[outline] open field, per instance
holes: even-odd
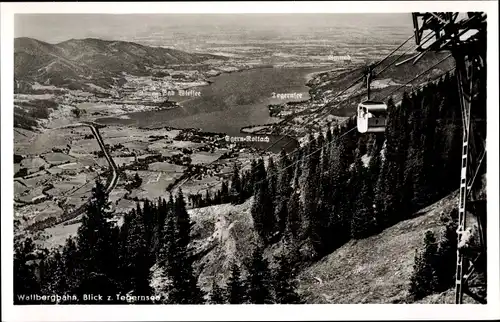
[[[236,154],[236,158],[228,158],[217,161],[222,155],[234,152],[221,144],[211,135],[205,136],[192,133],[188,130],[148,129],[120,126],[105,126],[99,131],[110,154],[120,171],[118,183],[109,196],[112,211],[118,220],[125,213],[136,207],[137,202],[146,199],[168,198],[168,188],[180,181],[188,167],[194,166],[201,172],[182,186],[185,195],[196,193],[201,189],[217,184],[211,190],[219,190],[222,178],[230,175],[234,161],[242,163],[254,155],[244,150]],[[15,200],[15,216],[19,221],[19,231],[43,220],[58,218],[84,205],[88,201],[96,179],[104,180],[109,167],[108,163],[90,129],[86,127],[47,129],[39,133],[23,130],[15,135],[16,157],[15,163],[16,177],[14,184]],[[43,229],[44,233],[43,244],[49,246],[60,244],[69,236],[75,233],[80,215],[66,223],[60,223],[55,226]],[[142,181],[139,186],[131,186],[136,173]]]
[[[452,194],[419,212],[419,216],[399,223],[385,230],[380,234],[360,240],[352,240],[310,267],[304,270],[299,277],[300,283],[300,291],[309,303],[340,304],[371,303],[403,303],[407,302],[409,284],[413,269],[415,250],[423,247],[424,234],[428,230],[434,231],[440,237],[442,226],[440,219],[441,212],[448,213],[456,204],[456,194]]]

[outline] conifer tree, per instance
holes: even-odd
[[[208,206],[212,204],[212,198],[210,193],[209,190],[206,190],[204,204],[203,202],[203,206]]]
[[[436,122],[436,136],[432,150],[436,152],[435,173],[433,176],[434,182],[433,186],[439,196],[441,196],[447,192],[448,188],[446,182],[446,171],[449,157],[450,157],[447,145],[451,134],[453,131],[448,130],[448,117],[445,113],[449,110],[447,104],[448,98],[447,96],[442,96],[438,106],[438,114]],[[442,84],[437,86],[441,89]],[[435,184],[438,182],[442,184]]]
[[[220,202],[223,203],[227,203],[229,198],[229,190],[228,183],[225,181],[223,181],[221,186],[220,193],[221,198]]]
[[[331,123],[329,123],[327,128],[326,137],[326,142],[327,144],[331,142],[333,138],[332,129],[332,127]]]
[[[351,234],[353,238],[358,239],[366,238],[374,233],[375,229],[375,220],[373,210],[373,196],[370,190],[371,186],[369,182],[369,173],[360,162],[357,162],[356,171],[356,176],[358,176],[358,191],[356,201],[356,207],[351,222]]]
[[[77,239],[81,279],[78,292],[80,294],[91,294],[102,295],[105,300],[109,294],[113,299],[119,286],[114,282],[114,275],[119,267],[118,258],[116,250],[118,247],[118,230],[107,220],[110,216],[108,209],[109,205],[104,187],[101,182],[97,181],[96,185],[93,189],[91,199],[87,207],[86,213],[83,217],[81,226],[78,228]]]
[[[170,259],[167,273],[171,280],[171,284],[167,287],[168,295],[168,303],[173,304],[202,304],[204,301],[202,292],[197,285],[197,282],[192,267],[192,261],[186,261],[186,259],[178,248],[177,250]]]
[[[331,246],[332,235],[330,228],[330,221],[333,210],[333,203],[334,193],[332,184],[333,182],[331,171],[330,156],[330,145],[325,145],[322,150],[319,178],[317,210],[319,235],[321,242],[321,253],[328,252]]]
[[[415,300],[420,299],[432,293],[436,290],[436,262],[437,246],[436,239],[433,232],[429,230],[426,232],[424,240],[424,249],[422,253],[416,252],[415,258],[414,271],[410,281],[410,289],[409,291]]]
[[[441,292],[447,290],[453,285],[455,280],[457,247],[457,224],[458,212],[456,208],[454,208],[450,215],[441,214],[441,223],[445,226],[443,237],[439,244],[437,252],[436,269],[436,291]]]
[[[209,303],[212,304],[225,304],[224,298],[222,290],[217,283],[215,279],[212,282],[212,287],[211,292],[209,296]]]
[[[284,149],[280,151],[279,168],[279,173],[277,177],[276,200],[275,216],[277,223],[277,229],[281,236],[284,232],[286,227],[286,223],[288,215],[288,210],[287,206],[289,199],[290,194],[292,190],[290,184],[291,178],[289,175],[289,168],[290,162],[286,153]]]
[[[165,211],[164,220],[161,238],[160,244],[160,248],[158,256],[158,261],[162,267],[166,267],[172,251],[173,247],[172,243],[177,239],[176,230],[176,225],[174,209],[174,201],[172,195],[170,195],[164,211]]]
[[[279,172],[277,184],[277,193],[281,199],[282,198],[288,200],[289,196],[291,192],[291,178],[289,170],[293,167],[289,167],[291,163],[285,150],[283,148],[280,153],[279,164]]]
[[[281,304],[301,304],[302,302],[299,296],[296,291],[296,273],[295,268],[287,256],[282,255],[277,258],[278,264],[277,271],[275,275],[274,281],[275,281],[274,287],[276,295],[276,303]]]
[[[276,227],[274,214],[273,201],[269,193],[267,180],[265,178],[261,181],[256,183],[254,203],[252,205],[251,212],[255,228],[260,238],[266,243],[271,242],[274,236],[275,229]]]
[[[300,236],[301,221],[302,205],[300,198],[300,192],[295,190],[291,195],[287,208],[287,218],[286,222],[285,235],[286,239],[293,243],[298,241]]]
[[[346,147],[344,144],[344,140],[340,140],[336,146],[331,149],[331,171],[330,169],[332,183],[331,185],[333,190],[332,199],[332,210],[329,222],[329,229],[334,237],[330,242],[331,249],[334,249],[342,245],[350,239],[350,231],[351,211],[350,207],[351,201],[348,191],[349,187],[349,175],[348,170],[349,164],[345,158],[346,152]]]
[[[248,199],[250,197],[254,194],[254,187],[253,174],[249,171],[245,171],[243,175],[242,176],[242,183],[244,196],[242,200]]]
[[[118,244],[117,255],[119,259],[119,268],[116,273],[116,280],[119,285],[120,292],[124,293],[128,292],[131,288],[131,281],[129,277],[129,252],[128,243],[130,232],[132,229],[132,224],[133,219],[137,216],[136,210],[132,209],[131,211],[125,214],[123,218],[123,222],[119,230],[119,238]]]
[[[268,159],[267,177],[269,185],[269,191],[270,197],[273,202],[273,205],[275,200],[278,200],[277,196],[278,172],[272,156]]]
[[[413,167],[412,175],[410,179],[413,184],[412,195],[412,210],[420,209],[427,204],[429,199],[427,194],[426,183],[427,175],[424,168],[423,163],[423,155],[422,150],[416,150],[413,156],[412,162],[416,163]]]
[[[410,203],[406,209],[410,213],[418,209],[426,203],[425,191],[424,191],[423,187],[425,183],[425,178],[422,149],[424,148],[422,142],[424,138],[422,131],[423,124],[422,121],[422,112],[420,108],[416,108],[411,111],[409,122],[412,125],[411,132],[409,136],[409,144],[408,159],[405,166],[404,181],[404,186],[406,187],[404,196],[406,201]],[[412,104],[409,97],[403,102],[406,104],[406,108]],[[413,104],[418,104],[417,97],[416,95],[411,98],[413,100]]]
[[[248,297],[251,304],[272,304],[274,300],[272,292],[272,279],[267,260],[263,256],[263,252],[261,247],[257,246],[252,253],[252,257],[249,269],[248,286],[249,286],[248,293]]]
[[[381,160],[381,164],[379,170],[378,178],[375,184],[374,192],[375,196],[374,200],[375,208],[375,215],[377,227],[378,232],[384,229],[389,226],[389,215],[386,211],[385,206],[385,199],[387,195],[385,188],[386,179],[385,177],[387,174],[387,160]]]
[[[423,148],[422,155],[422,163],[425,173],[423,189],[427,199],[427,203],[434,202],[439,192],[435,187],[437,182],[433,180],[439,175],[437,171],[439,169],[438,165],[439,159],[439,150],[434,150],[434,143],[437,139],[436,134],[437,116],[437,106],[433,106],[434,100],[439,99],[439,95],[432,95],[432,93],[425,93],[430,101],[427,106],[425,118],[425,125],[423,131],[424,139],[422,143]]]
[[[241,278],[240,268],[234,262],[231,266],[231,274],[227,283],[226,290],[226,301],[230,304],[241,304],[245,303],[245,295],[246,291],[244,288],[244,284]]]
[[[232,203],[237,204],[241,203],[244,199],[244,197],[242,193],[242,185],[240,175],[240,171],[238,165],[234,162],[233,168],[233,172],[231,180],[230,194],[232,199]]]
[[[153,203],[148,200],[145,200],[141,218],[141,220],[144,226],[144,230],[143,231],[146,244],[148,248],[148,253],[152,243],[153,233],[153,229],[155,222],[156,210]]]
[[[64,263],[60,249],[54,249],[48,254],[47,254],[40,264],[40,278],[41,292],[45,294],[65,294],[67,291],[67,283],[65,274],[64,269]]]
[[[293,188],[295,189],[299,189],[300,185],[300,179],[302,176],[302,169],[304,166],[304,162],[303,157],[302,148],[298,148],[295,154],[295,165],[293,175]]]
[[[253,193],[254,193],[255,184],[258,180],[257,179],[257,160],[252,158],[250,170],[248,173],[248,186]]]
[[[152,292],[150,285],[150,263],[148,250],[145,237],[145,228],[142,219],[136,215],[132,220],[130,231],[127,237],[127,265],[128,277],[130,281],[131,290],[134,295],[141,296],[149,296]]]
[[[159,198],[158,203],[156,221],[155,219],[154,238],[154,242],[151,248],[152,256],[152,263],[160,261],[160,253],[162,245],[164,241],[163,236],[164,238],[164,231],[168,208],[166,199]]]
[[[177,196],[175,199],[174,208],[177,228],[179,247],[183,248],[183,249],[188,247],[190,239],[190,233],[192,225],[189,216],[186,209],[186,205],[183,194],[182,189],[179,189]]]
[[[176,224],[173,199],[170,196],[164,231],[162,247],[160,251],[160,266],[164,268],[164,273],[171,283],[167,283],[164,288],[164,292],[168,294],[169,302],[172,302],[170,294],[174,286],[173,281],[174,276],[176,276],[178,268],[177,256],[179,252],[178,245],[178,232],[176,228]]]
[[[379,218],[381,214],[379,212],[382,210],[378,207],[380,206],[379,196],[377,195],[379,178],[382,166],[381,153],[378,143],[375,140],[372,150],[372,155],[368,167],[368,171],[369,175],[368,179],[369,181],[367,182],[370,186],[371,199],[373,212],[374,223],[373,231],[374,233],[378,232],[382,230],[381,223],[378,222]]]
[[[254,184],[254,185],[259,183],[258,182],[262,181],[267,179],[267,172],[265,166],[264,160],[261,158],[257,161],[254,176],[255,179]]]
[[[411,113],[417,107],[413,101],[406,109],[401,105],[397,112],[396,132],[399,138],[400,139],[394,141],[396,154],[392,156],[396,166],[397,172],[395,173],[396,177],[396,185],[393,190],[396,192],[394,196],[396,203],[393,205],[396,207],[393,213],[393,223],[406,219],[410,214],[408,211],[408,195],[409,183],[405,182],[405,167],[408,161],[410,146],[410,139],[412,131],[411,124],[409,124],[408,120]]]
[[[304,199],[303,218],[305,227],[304,232],[304,237],[310,240],[316,252],[319,252],[322,246],[321,233],[321,223],[318,217],[318,202],[319,194],[318,187],[319,177],[318,172],[320,153],[317,148],[317,141],[310,135],[308,149],[308,157],[305,161],[305,168],[303,173]]]
[[[318,168],[320,161],[320,150],[318,150],[318,143],[316,139],[315,139],[313,135],[309,135],[308,142],[306,146],[305,145],[306,153],[303,159],[304,165],[301,181],[301,185],[303,186],[307,183],[309,179],[313,179],[313,180],[318,178]]]
[[[174,203],[175,223],[175,228],[172,234],[172,227],[167,227],[167,231],[174,236],[168,244],[167,257],[167,273],[172,283],[167,287],[168,293],[168,302],[174,304],[200,304],[204,302],[204,294],[198,286],[196,277],[193,268],[193,259],[189,248],[191,223],[185,207],[182,191],[179,191]]]
[[[276,207],[276,227],[281,237],[284,232],[286,227],[286,223],[288,216],[288,209],[287,205],[289,201],[282,197],[281,196]]]
[[[34,254],[35,246],[31,238],[28,238],[23,241],[16,241],[14,245],[14,278],[13,282],[14,286],[14,304],[35,304],[36,300],[24,300],[20,297],[31,294],[40,294],[40,285],[36,277],[34,263],[32,262],[35,258]]]
[[[316,139],[317,145],[317,149],[320,150],[325,146],[325,142],[326,140],[324,135],[323,132],[320,132]],[[318,152],[318,158],[320,154]]]
[[[372,148],[372,152],[369,164],[368,165],[369,182],[372,184],[372,187],[375,187],[375,185],[378,180],[380,170],[382,163],[380,152],[380,149],[376,140],[373,144]]]
[[[398,179],[404,167],[399,161],[400,157],[399,153],[403,153],[400,149],[401,134],[400,116],[396,107],[392,99],[388,100],[388,121],[386,129],[386,143],[384,171],[383,177],[384,179],[384,206],[383,210],[385,217],[384,224],[387,226],[391,225],[398,221],[397,219],[400,214],[400,204],[401,206],[398,190],[400,186]],[[404,102],[408,100],[408,96],[405,92],[402,103],[402,109],[408,105]]]
[[[81,282],[81,277],[79,265],[80,257],[77,244],[76,243],[75,238],[71,237],[66,240],[66,241],[63,247],[62,252],[62,256],[64,272],[66,280],[67,288],[67,293],[75,294],[77,289]]]

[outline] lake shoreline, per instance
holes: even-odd
[[[220,91],[221,84],[217,85],[218,81],[234,89],[234,83],[243,82],[247,85],[249,76],[255,78],[270,76],[275,78],[285,74],[290,83],[281,84],[268,90],[269,94],[280,91],[287,92],[283,88],[290,88],[290,92],[299,89],[300,95],[307,95],[306,101],[302,98],[298,101],[307,102],[311,100],[309,92],[311,88],[308,83],[311,78],[318,74],[333,70],[335,66],[300,67],[288,68],[269,66],[258,66],[254,68],[235,71],[208,78],[209,82],[202,86],[196,86],[189,89],[208,92],[207,102],[200,103],[200,99],[187,97],[173,98],[173,100],[178,106],[168,109],[169,114],[164,122],[159,123],[157,118],[165,117],[157,114],[164,111],[143,111],[135,113],[127,113],[127,121],[122,116],[120,121],[115,115],[95,120],[107,124],[117,124],[154,129],[166,127],[181,129],[196,129],[204,132],[225,133],[233,135],[249,134],[246,129],[260,125],[272,126],[283,121],[283,117],[270,117],[269,106],[275,104],[276,99],[262,94],[263,90],[259,87],[255,97],[248,99],[248,90],[238,93],[236,88],[234,93],[230,90],[226,90],[229,102],[226,102],[226,96],[215,101],[211,96],[221,94],[212,94],[208,88],[219,86],[211,91]],[[217,114],[217,118],[212,116],[213,124],[206,120],[200,120],[200,122],[192,122],[199,119],[203,115],[209,116]],[[236,115],[237,121],[229,120],[223,124],[218,120]],[[281,99],[278,104],[298,103],[296,100]],[[248,86],[263,87],[254,78]],[[184,112],[193,107],[201,110],[192,113]],[[227,75],[238,75],[231,79],[232,83],[227,83]],[[264,122],[255,119],[255,115],[260,113],[260,117]],[[205,107],[213,102],[217,108]],[[173,124],[177,122],[189,124]],[[236,107],[241,109],[235,112]],[[221,107],[216,103],[222,103]],[[244,117],[248,115],[254,118]],[[229,130],[225,132],[224,127]]]

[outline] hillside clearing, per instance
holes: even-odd
[[[415,249],[422,247],[424,234],[428,229],[438,233],[441,227],[440,216],[442,212],[447,213],[456,203],[455,193],[420,211],[424,214],[415,218],[403,221],[387,229],[375,236],[360,240],[352,240],[302,272],[299,277],[299,290],[305,298],[307,303],[340,304],[371,303],[402,303],[407,301],[410,277],[413,271]]]
[[[199,285],[206,291],[211,288],[212,279],[216,278],[220,285],[224,285],[229,275],[230,270],[229,267],[234,262],[239,265],[242,265],[242,260],[249,257],[254,240],[255,241],[252,217],[250,211],[253,198],[247,199],[247,201],[240,205],[225,204],[193,209],[188,211],[194,224],[192,231],[192,246],[196,255],[195,269],[198,275]],[[162,270],[156,265],[152,267],[152,274],[151,285],[156,292],[160,292],[160,287],[165,284],[165,279],[162,275]]]

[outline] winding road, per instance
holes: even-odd
[[[98,128],[103,126],[97,123],[85,121],[85,122],[76,123],[56,128],[54,129],[72,128],[86,126],[90,128],[100,147],[103,152],[112,172],[112,176],[106,187],[106,193],[109,194],[115,187],[118,181],[118,169],[114,161],[109,153],[99,132]],[[76,217],[84,212],[87,205],[90,201],[89,199],[86,203],[69,213],[64,215],[64,220],[60,222],[63,222],[72,219]]]

